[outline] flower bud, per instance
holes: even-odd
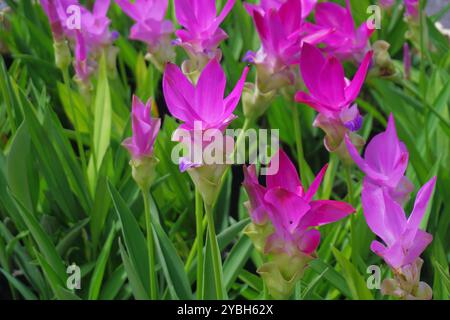
[[[383,77],[390,77],[394,76],[397,72],[393,62],[389,53],[390,44],[383,40],[379,40],[374,43],[372,47],[374,52],[374,66],[370,73],[372,75]]]

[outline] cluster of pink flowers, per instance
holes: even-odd
[[[51,28],[56,43],[61,43],[64,39],[68,39],[74,46],[75,57],[74,66],[78,80],[83,83],[87,83],[93,71],[97,69],[99,57],[105,49],[111,49],[106,52],[110,61],[115,61],[116,50],[112,49],[111,45],[118,35],[116,32],[111,32],[109,28],[111,22],[107,16],[107,12],[110,5],[110,0],[96,0],[92,12],[84,7],[76,0],[40,0],[43,8],[49,18]],[[67,57],[56,57],[63,59],[67,59]]]
[[[364,160],[360,155],[347,136],[346,143],[351,156],[359,167],[366,175],[363,182],[362,199],[363,210],[368,225],[373,232],[384,241],[384,245],[375,239],[371,245],[371,250],[385,260],[388,265],[392,268],[395,278],[386,280],[383,284],[383,291],[388,294],[394,295],[400,298],[431,299],[432,293],[431,289],[426,283],[420,282],[420,268],[423,262],[419,257],[432,240],[433,236],[419,228],[426,211],[436,183],[436,176],[427,182],[418,192],[412,213],[407,218],[403,208],[407,201],[414,187],[405,174],[408,164],[409,153],[406,147],[398,138],[395,126],[394,117],[390,115],[386,131],[375,136],[366,147]]]
[[[363,159],[357,149],[365,144],[356,132],[361,128],[363,120],[356,103],[374,56],[369,40],[374,31],[365,23],[356,28],[349,0],[344,8],[338,4],[311,0],[261,0],[260,4],[243,4],[252,18],[261,41],[259,51],[246,53],[244,60],[256,66],[257,78],[254,84],[245,83],[249,68],[245,67],[239,80],[229,95],[225,98],[226,76],[219,63],[222,57],[219,45],[228,36],[220,26],[233,7],[236,0],[228,0],[219,14],[214,0],[174,0],[176,18],[183,28],[175,31],[172,22],[165,19],[168,0],[115,0],[124,12],[134,21],[129,38],[146,43],[153,62],[164,72],[162,85],[165,100],[171,115],[182,123],[176,132],[187,131],[193,137],[199,123],[202,132],[209,129],[217,129],[225,140],[224,131],[236,117],[234,112],[244,91],[252,87],[251,96],[243,102],[245,116],[254,119],[263,113],[271,97],[285,89],[296,102],[305,104],[318,112],[314,125],[325,131],[325,146],[328,151],[337,153],[347,165],[353,161],[365,174],[362,192],[362,206],[368,226],[382,241],[374,240],[371,246],[373,252],[383,258],[393,271],[395,278],[385,281],[383,292],[403,298],[431,298],[431,288],[420,281],[421,254],[432,240],[432,236],[419,228],[435,186],[436,178],[432,179],[419,190],[411,215],[407,218],[403,209],[415,187],[405,175],[408,164],[408,151],[397,135],[393,115],[390,116],[386,131],[374,137],[366,147]],[[248,209],[253,223],[245,230],[260,251],[271,258],[258,271],[267,283],[270,293],[275,297],[287,297],[310,260],[315,258],[321,237],[317,227],[343,219],[356,211],[350,204],[339,201],[314,199],[328,167],[323,168],[306,191],[297,171],[285,152],[280,149],[271,161],[279,161],[279,173],[267,176],[265,186],[259,183],[255,166],[244,167],[244,186],[249,196]],[[117,35],[109,30],[110,20],[106,17],[110,0],[97,0],[92,12],[79,5],[78,0],[40,0],[48,16],[55,42],[70,40],[75,46],[75,71],[79,80],[87,82],[103,49],[109,48]],[[152,149],[161,124],[160,119],[151,118],[151,100],[144,105],[136,96],[132,98],[132,137],[122,142],[132,157],[133,176],[141,188],[148,188],[154,177],[154,166],[158,163]],[[191,162],[187,157],[180,160],[180,170],[188,172],[207,206],[212,206],[219,191],[226,166]],[[73,5],[80,7],[81,23],[78,29],[70,29],[68,11]],[[419,1],[405,0],[406,17],[417,19]],[[189,57],[180,68],[175,63],[174,45],[184,48]],[[351,81],[345,76],[343,62],[355,63],[358,68]],[[380,1],[388,9],[394,1]],[[194,141],[188,141],[186,147],[192,151]],[[314,11],[314,23],[307,20]],[[231,150],[223,150],[225,158]],[[405,46],[405,54],[409,55],[409,48]]]

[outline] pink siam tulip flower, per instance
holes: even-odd
[[[300,91],[296,95],[297,102],[305,103],[327,117],[338,119],[342,111],[351,106],[358,96],[365,79],[372,57],[372,52],[367,53],[352,81],[348,81],[345,77],[343,66],[335,57],[331,57],[325,58],[319,50],[313,46],[305,43],[302,49],[302,53],[300,61],[300,69],[305,85],[309,89],[309,94]]]
[[[316,24],[324,28],[332,28],[336,30],[322,41],[327,45],[324,50],[329,53],[337,57],[341,60],[353,60],[359,63],[370,48],[369,39],[375,29],[371,29],[366,22],[356,29],[351,10],[350,1],[346,0],[346,9],[337,4],[330,2],[326,2],[317,4],[315,14]]]
[[[132,175],[138,186],[146,192],[151,185],[156,175],[155,167],[159,161],[154,155],[153,148],[161,123],[160,119],[151,118],[151,106],[152,102],[150,99],[145,105],[135,96],[133,96],[132,107],[132,136],[123,141],[122,145],[128,150],[131,156],[130,165],[132,168]]]
[[[244,4],[247,10],[252,16],[262,44],[261,48],[256,53],[249,51],[243,60],[257,65],[258,77],[258,84],[264,93],[285,86],[293,84],[297,79],[296,70],[292,70],[291,66],[300,62],[300,50],[302,43],[307,42],[313,44],[320,42],[327,34],[331,33],[331,29],[326,30],[322,29],[315,31],[316,28],[309,23],[304,22],[301,16],[302,8],[302,0],[287,0],[283,2],[279,1],[262,1],[260,5]]]
[[[212,59],[203,70],[196,85],[193,85],[176,65],[169,63],[166,68],[163,78],[163,93],[171,115],[184,123],[174,133],[172,139],[179,142],[186,148],[189,155],[180,159],[179,167],[182,172],[187,171],[202,195],[205,204],[211,206],[214,202],[220,189],[220,182],[227,167],[226,162],[234,147],[234,140],[230,137],[224,136],[223,132],[234,118],[233,112],[239,102],[248,70],[247,66],[244,70],[241,78],[228,96],[224,98],[226,83],[225,75],[217,59]],[[205,161],[203,151],[211,144],[215,145],[221,141],[220,147],[215,148],[216,157],[220,157],[220,163]],[[214,134],[211,140],[205,138],[210,133]],[[184,138],[188,135],[188,141]],[[198,141],[197,136],[200,136]]]
[[[219,27],[230,11],[235,4],[235,0],[228,0],[219,15],[217,15],[215,0],[174,0],[176,17],[179,23],[184,29],[176,31],[178,38],[174,43],[183,47],[192,59],[198,63],[201,69],[205,62],[214,58],[220,59],[221,54],[218,48],[220,42],[227,38],[227,34]]]
[[[268,261],[261,266],[258,270],[268,288],[270,294],[277,299],[282,299],[290,296],[296,283],[302,276],[310,261],[316,258],[316,250],[320,241],[320,233],[315,227],[335,222],[356,211],[352,206],[343,202],[328,200],[313,200],[316,193],[326,172],[327,165],[321,170],[308,190],[304,189],[295,167],[283,151],[279,150],[270,162],[278,161],[278,173],[266,176],[266,187],[261,186],[258,182],[255,166],[244,167],[244,173],[245,179],[243,184],[249,196],[249,200],[246,204],[253,222],[246,228],[245,232],[251,239],[256,249],[269,257]]]
[[[409,199],[409,195],[413,189],[413,185],[404,175],[408,165],[409,153],[404,143],[399,140],[396,131],[394,117],[390,115],[386,131],[375,136],[366,147],[365,156],[365,160],[360,156],[357,150],[346,136],[346,145],[351,156],[355,162],[366,175],[366,177],[370,182],[386,189],[392,198],[400,204],[404,204]]]
[[[165,62],[173,60],[175,55],[170,41],[170,36],[174,30],[172,22],[164,19],[166,14],[168,4],[168,0],[138,0],[133,3],[128,0],[116,0],[116,2],[127,15],[135,21],[135,23],[131,29],[129,39],[138,40],[144,42],[148,45],[149,53],[154,56],[160,66],[165,64]]]
[[[345,134],[349,132],[353,142],[359,146],[363,146],[363,139],[355,133],[362,125],[362,118],[355,103],[354,102],[359,94],[372,59],[372,52],[367,53],[352,81],[346,80],[342,64],[334,57],[325,58],[320,50],[311,45],[305,43],[302,49],[302,53],[300,61],[300,68],[304,83],[309,92],[298,92],[295,97],[296,101],[308,105],[320,113],[314,122],[314,126],[319,127],[326,132],[324,143],[328,151],[337,153],[342,160],[349,161],[348,153],[345,148],[344,139]]]
[[[206,66],[202,72],[198,81],[197,85],[193,85],[175,64],[168,64],[163,78],[163,90],[167,105],[170,112],[173,116],[183,122],[180,128],[188,130],[194,130],[196,120],[201,122],[203,130],[214,128],[215,129],[224,130],[235,117],[233,112],[239,102],[247,74],[249,69],[246,67],[243,72],[242,76],[231,93],[224,99],[226,83],[225,74],[217,60],[213,58]]]
[[[319,243],[320,233],[314,227],[337,221],[354,212],[354,208],[347,203],[329,200],[312,200],[316,193],[326,172],[327,165],[321,170],[308,190],[304,190],[296,169],[286,154],[281,149],[278,154],[279,164],[278,174],[266,176],[267,188],[259,185],[256,175],[254,166],[244,170],[245,176],[244,185],[249,195],[252,209],[252,218],[255,223],[263,223],[268,216],[275,228],[275,232],[268,240],[266,247],[266,252],[285,252],[290,255],[300,252],[308,255],[315,251]]]
[[[376,185],[372,184],[370,180],[365,179],[363,186],[362,197],[362,201],[365,218],[371,230],[383,240],[384,244],[374,240],[371,245],[371,250],[382,258],[394,269],[399,269],[415,262],[432,240],[432,235],[419,229],[423,217],[427,209],[428,203],[432,195],[437,178],[433,178],[419,190],[411,215],[407,218],[402,206],[392,199],[386,190]]]
[[[267,176],[266,182],[267,188],[264,199],[269,217],[275,229],[274,234],[269,237],[266,246],[266,252],[284,252],[290,255],[294,255],[298,252],[308,255],[312,254],[318,247],[320,240],[320,232],[315,227],[331,223],[339,220],[356,211],[351,205],[344,202],[329,200],[313,200],[325,174],[327,167],[326,165],[319,173],[308,190],[304,190],[295,167],[284,152],[280,149],[279,154],[279,169],[277,174],[271,176]]]
[[[158,118],[151,118],[151,109],[152,101],[150,100],[144,105],[137,96],[133,96],[132,107],[132,130],[133,134],[132,137],[128,138],[123,142],[123,146],[128,150],[134,159],[140,159],[146,157],[153,157],[153,146],[161,125],[161,120]]]
[[[53,33],[58,32],[58,39],[62,40],[63,35],[70,40],[74,48],[76,61],[74,63],[78,80],[86,84],[92,71],[96,68],[98,58],[102,54],[103,50],[108,49],[108,59],[114,61],[116,50],[111,49],[112,42],[116,39],[118,33],[109,31],[110,21],[106,14],[110,4],[110,0],[96,0],[92,12],[79,4],[78,0],[41,0],[41,4],[48,16],[51,24]],[[60,31],[58,25],[63,29],[63,34]]]

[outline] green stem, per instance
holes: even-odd
[[[197,299],[202,300],[204,296],[203,293],[203,275],[204,271],[203,270],[204,266],[203,249],[203,206],[201,194],[196,189],[195,198],[195,211],[196,221],[197,245],[196,243],[197,251]]]
[[[157,298],[156,272],[155,253],[153,233],[151,219],[150,207],[149,202],[149,194],[148,190],[141,190],[144,202],[145,214],[145,218],[147,238],[147,243],[148,257],[149,267],[150,289],[150,298],[155,301]]]
[[[353,205],[354,201],[353,180],[352,182],[351,175],[351,167],[347,165],[344,165],[344,169],[347,187],[347,201],[351,204]]]
[[[344,165],[344,170],[346,179],[347,189],[347,200],[352,206],[354,203],[354,195],[353,182],[351,178],[351,166],[347,165]],[[352,261],[355,262],[356,245],[355,224],[355,214],[352,214],[350,218],[350,222],[351,246],[352,250],[351,255]]]
[[[189,272],[191,268],[194,261],[194,259],[196,255],[197,246],[198,242],[198,239],[197,234],[193,244],[193,245],[186,260],[185,266],[184,268],[186,272]],[[203,234],[206,229],[207,223],[207,220],[205,216],[204,215],[202,222],[202,232]]]
[[[69,74],[67,69],[66,69],[62,71],[63,75],[64,84],[65,84],[68,95],[70,109],[73,117],[74,125],[74,131],[78,150],[79,150],[80,157],[84,174],[86,174],[87,170],[87,163],[83,145],[81,137],[79,132],[78,119],[77,113],[74,107],[73,102],[70,84],[70,79]]]
[[[305,165],[304,152],[302,140],[302,135],[300,123],[300,117],[299,110],[298,106],[292,105],[291,109],[293,113],[293,118],[294,132],[296,143],[296,150],[297,154],[298,168],[300,172],[301,180],[305,189],[309,188],[309,183]]]
[[[213,214],[213,210],[212,206],[205,204],[205,208],[208,224],[208,230],[212,261],[213,263],[213,268],[214,276],[216,291],[216,296],[218,300],[223,300],[223,282],[222,269],[221,271],[222,266],[220,252],[216,236],[215,229]]]
[[[327,171],[324,178],[323,189],[321,199],[330,199],[332,191],[332,189],[336,175],[336,171],[339,161],[339,159],[335,153],[330,153],[329,156],[330,157],[329,164]]]

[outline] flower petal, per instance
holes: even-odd
[[[338,221],[355,212],[355,209],[349,204],[344,202],[329,200],[319,200],[310,202],[311,209],[303,218],[300,224],[304,228],[320,226]]]
[[[195,110],[200,117],[207,122],[214,122],[220,119],[224,112],[223,100],[226,83],[226,77],[219,63],[215,58],[206,65],[199,78],[195,92]]]
[[[304,197],[307,202],[310,202],[313,198],[319,188],[325,174],[327,170],[328,166],[328,164],[326,164],[315,178],[305,195],[305,197]]]
[[[360,92],[363,84],[366,77],[367,72],[371,63],[373,55],[373,51],[370,51],[365,55],[364,59],[350,84],[345,90],[345,97],[348,104],[352,102],[356,99]]]
[[[196,114],[192,105],[195,95],[195,91],[194,87],[176,65],[171,63],[168,63],[165,70],[163,78],[163,90],[165,99],[170,113],[176,118],[182,121],[194,121],[194,119],[200,119],[200,117]]]
[[[437,177],[434,177],[426,183],[419,191],[416,197],[413,210],[408,220],[408,229],[418,229],[425,213],[427,209],[429,201],[433,193],[435,186]]]
[[[271,161],[279,161],[278,172],[273,175],[268,175],[266,178],[266,184],[268,189],[280,187],[294,193],[299,193],[297,194],[303,195],[303,191],[301,182],[298,175],[297,171],[294,165],[286,154],[282,149],[279,149],[278,154],[274,155]]]

